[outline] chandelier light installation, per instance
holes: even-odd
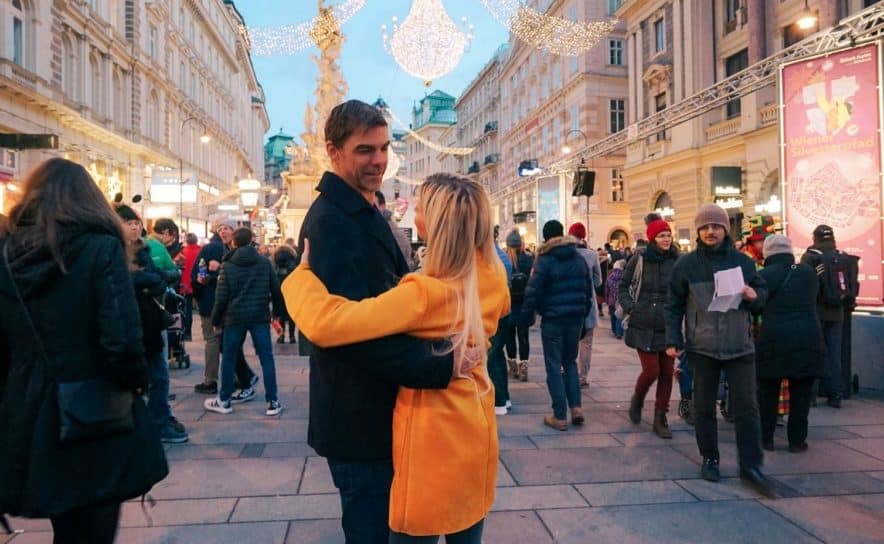
[[[487,10],[521,40],[536,48],[545,50],[553,54],[567,56],[577,56],[589,50],[613,30],[618,21],[614,20],[594,22],[582,22],[572,21],[559,17],[546,15],[523,4],[518,0],[481,0]]]
[[[473,25],[466,25],[466,17],[462,18],[462,24],[467,30],[463,33],[447,14],[440,0],[413,0],[409,13],[401,24],[393,17],[392,32],[388,36],[386,23],[381,27],[384,46],[385,50],[390,53],[403,70],[411,75],[422,79],[428,88],[432,81],[448,73],[456,67],[472,39]]]
[[[342,3],[321,11],[319,15],[308,21],[295,25],[288,25],[277,27],[262,27],[240,28],[246,38],[252,52],[257,55],[267,56],[276,54],[291,55],[321,42],[335,32],[364,6],[366,0],[347,0]]]

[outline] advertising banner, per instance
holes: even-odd
[[[833,227],[838,249],[860,257],[860,295],[858,303],[865,306],[883,306],[884,286],[882,278],[882,200],[879,74],[880,53],[876,44],[841,51],[784,65],[780,70],[782,161],[783,170],[786,232],[796,249],[804,250],[812,244],[812,232],[817,225],[824,224]]]
[[[551,176],[538,178],[538,188],[537,197],[538,201],[537,210],[537,228],[539,243],[542,236],[542,229],[545,222],[556,219],[564,224],[563,210],[563,206],[560,187],[560,180],[559,176]]]

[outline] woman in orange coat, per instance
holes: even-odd
[[[306,336],[317,346],[332,347],[403,333],[429,339],[450,338],[455,356],[454,378],[445,390],[421,390],[400,388],[393,418],[393,453],[394,473],[390,503],[391,542],[421,542],[444,534],[448,543],[480,543],[484,519],[493,504],[497,470],[498,444],[493,391],[486,364],[488,344],[500,318],[509,312],[509,296],[505,273],[493,247],[489,200],[483,188],[472,180],[448,174],[434,174],[421,187],[415,222],[419,235],[428,243],[422,273],[405,275],[398,286],[377,297],[356,302],[330,294],[309,268],[309,247],[306,241],[301,264],[282,285],[287,308]]]

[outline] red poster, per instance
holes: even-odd
[[[786,65],[782,68],[780,86],[783,108],[782,131],[786,230],[795,248],[803,250],[812,244],[812,232],[817,225],[825,224],[833,227],[838,249],[860,257],[860,305],[884,306],[884,283],[882,279],[882,203],[879,74],[879,53],[877,45],[867,45]]]

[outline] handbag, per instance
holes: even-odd
[[[643,269],[643,256],[639,254],[636,256],[638,260],[635,267],[628,291],[628,293],[634,304],[638,302],[641,289]],[[628,321],[630,316],[624,309],[618,300],[615,310],[615,317],[622,320],[622,324],[625,329],[628,325]]]
[[[79,381],[58,383],[56,388],[59,420],[59,443],[64,444],[109,436],[115,434],[134,431],[135,427],[133,408],[135,397],[132,392],[120,389],[110,382],[100,377]],[[37,363],[45,365],[48,361],[48,356],[20,292],[11,272],[6,244],[3,244],[3,259],[21,309],[30,329],[39,352]]]

